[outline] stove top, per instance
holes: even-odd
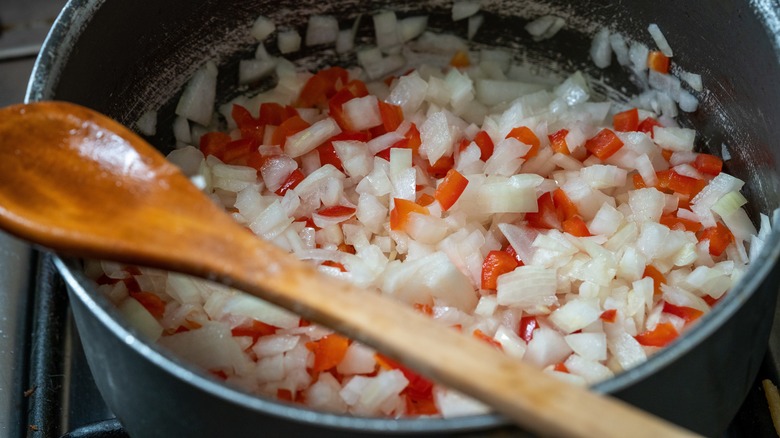
[[[0,351],[0,437],[18,438],[25,437],[127,438],[120,424],[105,405],[92,380],[69,309],[65,287],[47,255],[35,252],[19,241],[0,232]],[[0,107],[22,101],[35,56],[51,24],[65,0],[3,0],[0,10]],[[770,341],[770,348],[758,377],[743,405],[725,436],[731,438],[776,436],[761,383],[764,378],[777,382],[780,369],[780,318],[779,314]]]

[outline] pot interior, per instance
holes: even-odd
[[[697,149],[721,156],[725,147],[731,157],[724,170],[747,182],[743,192],[750,201],[749,215],[757,222],[759,212],[769,213],[780,205],[780,148],[775,141],[780,135],[780,126],[773,120],[780,111],[778,45],[774,32],[779,20],[768,2],[757,1],[708,3],[706,8],[690,2],[532,1],[483,0],[484,23],[472,41],[476,47],[505,47],[540,74],[562,77],[581,69],[590,78],[594,89],[617,99],[640,90],[629,73],[615,62],[605,70],[596,68],[588,55],[592,36],[604,25],[648,46],[655,47],[646,26],[657,22],[675,50],[674,68],[701,74],[705,82],[698,112],[681,117],[681,123],[698,129]],[[72,0],[59,19],[36,66],[28,95],[29,100],[57,99],[76,102],[102,112],[131,127],[145,111],[158,109],[158,134],[148,140],[166,153],[173,143],[174,108],[182,88],[193,72],[207,60],[216,60],[220,68],[217,99],[221,104],[249,90],[236,84],[238,60],[251,57],[257,45],[248,30],[259,14],[269,16],[279,28],[296,28],[303,34],[308,16],[315,14],[334,14],[343,27],[362,15],[356,45],[369,44],[374,37],[370,13],[389,8],[400,16],[429,15],[429,30],[466,36],[466,22],[451,22],[451,2],[437,1],[422,3],[409,0],[393,2],[346,0],[341,2],[241,0],[185,0],[122,2]],[[755,264],[737,290],[687,335],[691,342],[679,343],[632,371],[597,386],[595,390],[613,392],[629,386],[668,365],[709,335],[751,296],[776,262],[780,240],[778,231],[773,232],[762,260]],[[331,49],[304,49],[287,58],[312,70],[329,65],[356,65],[354,54],[338,55]],[[566,18],[566,26],[552,39],[536,43],[524,29],[525,23],[547,13]],[[94,289],[76,272],[71,286],[85,294]],[[380,419],[360,423],[360,427],[388,428]],[[61,267],[72,274],[79,269],[74,261],[66,261]],[[478,426],[495,425],[502,421],[496,417],[486,417]],[[274,35],[265,43],[270,52],[277,52]]]

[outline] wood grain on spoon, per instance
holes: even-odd
[[[18,236],[66,255],[112,260],[182,272],[227,283],[350,336],[406,364],[422,374],[480,400],[517,423],[543,436],[652,437],[692,436],[687,431],[616,400],[559,381],[522,362],[518,362],[486,344],[437,323],[410,308],[380,294],[368,292],[318,273],[315,269],[270,244],[254,237],[216,206],[156,150],[121,125],[87,108],[60,102],[43,102],[0,109],[0,227]]]

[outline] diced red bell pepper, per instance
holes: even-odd
[[[435,198],[429,194],[425,193],[422,193],[417,200],[417,204],[422,205],[420,206],[426,207],[431,204],[435,201]]]
[[[715,227],[708,228],[703,230],[698,237],[698,241],[709,240],[709,253],[714,256],[719,256],[723,253],[730,243],[734,242],[734,236],[728,228],[720,222],[717,222]]]
[[[130,292],[130,297],[138,301],[151,315],[160,320],[164,315],[166,304],[160,297],[152,293],[143,291],[137,292]]]
[[[638,110],[635,108],[628,110],[618,113],[613,116],[613,126],[616,131],[627,132],[633,131],[637,131],[639,126],[639,121]]]
[[[333,96],[340,88],[347,84],[349,77],[349,73],[344,69],[340,67],[331,67],[319,71],[308,80],[302,89],[297,104],[300,107],[312,107],[325,104],[329,98]]]
[[[530,159],[537,155],[540,147],[540,140],[532,130],[525,126],[513,128],[507,135],[506,138],[513,138],[527,145],[531,146],[531,149],[522,158]]]
[[[411,201],[399,198],[394,198],[394,206],[390,213],[390,225],[392,230],[404,230],[408,223],[410,213],[429,214],[428,208],[419,205]]]
[[[325,207],[319,210],[317,213],[322,216],[334,218],[337,217],[350,216],[356,213],[356,208],[347,206],[339,205],[334,205],[336,206]]]
[[[443,156],[437,160],[434,164],[428,167],[428,174],[436,179],[445,177],[448,172],[453,168],[454,164],[454,158],[451,156]]]
[[[507,244],[507,246],[502,250],[514,258],[519,266],[524,266],[524,262],[516,251],[511,244]]]
[[[224,149],[218,157],[224,162],[229,164],[244,165],[248,165],[248,162],[250,155],[257,154],[259,155],[258,148],[261,143],[254,138],[243,138],[232,141],[225,145]]]
[[[220,159],[225,149],[226,145],[232,141],[232,139],[228,134],[221,132],[209,132],[201,136],[199,145],[202,153],[206,156],[212,155]]]
[[[683,319],[688,323],[693,322],[704,314],[701,310],[693,308],[686,306],[678,306],[665,302],[663,308],[663,312],[666,313],[677,316]]]
[[[650,277],[653,281],[654,287],[654,296],[658,296],[662,294],[662,290],[661,285],[666,283],[666,278],[658,269],[651,265],[647,265],[645,270],[644,270],[642,278]]]
[[[297,115],[286,120],[279,125],[273,133],[271,140],[271,144],[275,145],[279,145],[283,147],[287,137],[295,134],[309,127],[310,124]]]
[[[600,159],[603,160],[607,159],[623,147],[624,143],[620,139],[613,131],[607,128],[604,128],[594,137],[586,141],[585,148],[591,153]]]
[[[494,144],[490,136],[484,131],[480,131],[474,136],[474,141],[480,149],[480,159],[483,161],[487,161],[492,155],[494,151]]]
[[[396,130],[400,126],[404,119],[402,108],[400,106],[384,102],[380,100],[378,103],[380,114],[385,132],[391,132]]]
[[[477,339],[486,343],[500,350],[503,350],[503,346],[499,342],[492,338],[488,336],[483,332],[479,329],[477,329],[473,332],[473,336]]]
[[[564,219],[563,214],[563,210],[556,209],[554,202],[552,192],[546,192],[537,199],[538,211],[526,213],[525,218],[529,226],[541,229],[556,229],[560,230]]]
[[[431,305],[429,304],[414,303],[413,308],[414,306],[414,309],[428,316],[432,316],[433,314],[433,309]]]
[[[462,50],[458,50],[452,57],[449,64],[454,67],[459,68],[463,68],[471,66],[469,56],[467,52]]]
[[[347,271],[344,265],[338,262],[333,261],[329,260],[327,260],[321,263],[323,264],[321,265],[326,266],[333,267],[338,269],[342,272],[346,272]]]
[[[555,207],[563,217],[563,221],[579,215],[578,207],[572,202],[568,196],[563,190],[559,188],[553,192],[553,200]]]
[[[707,185],[706,181],[682,175],[671,170],[668,184],[668,188],[676,193],[687,195],[689,199],[694,197],[697,194]]]
[[[408,413],[422,412],[437,413],[438,410],[433,402],[433,383],[420,375],[397,362],[383,355],[376,353],[375,359],[381,368],[389,370],[397,369],[401,371],[409,382],[407,386],[400,394],[407,396],[407,407]]]
[[[670,322],[658,323],[653,331],[647,331],[634,337],[640,344],[644,346],[663,347],[667,345],[677,338],[679,334],[674,326]]]
[[[570,155],[570,152],[567,143],[565,139],[569,132],[567,129],[562,129],[552,134],[548,135],[549,140],[552,148],[555,153],[560,153],[564,155]]]
[[[350,340],[338,334],[334,333],[324,337],[317,341],[307,343],[307,347],[314,353],[314,364],[312,368],[313,373],[326,371],[338,365],[343,359],[349,346]]]
[[[653,135],[653,128],[656,126],[662,126],[656,119],[649,117],[643,120],[638,126],[638,131],[648,134],[652,139]]]
[[[533,333],[539,326],[538,322],[535,316],[523,316],[520,321],[518,331],[519,336],[526,342],[530,342],[533,338]]]
[[[635,189],[646,188],[647,186],[640,174],[636,173],[632,176],[633,185]]]
[[[692,220],[680,218],[672,214],[663,214],[658,222],[672,229],[682,230],[694,232],[698,232],[702,228],[702,224],[698,222]]]
[[[660,73],[668,74],[670,69],[670,58],[665,56],[662,52],[658,51],[650,51],[648,55],[647,63],[649,68]]]
[[[709,154],[701,153],[697,155],[695,160],[692,164],[692,166],[701,172],[710,175],[718,175],[722,171],[723,161],[719,157]]]
[[[434,197],[439,203],[444,211],[449,210],[459,198],[467,186],[469,181],[455,169],[450,169],[447,173],[443,180],[436,189]]]
[[[607,309],[600,315],[600,319],[605,322],[612,323],[616,322],[617,314],[617,310],[615,309]]]
[[[305,176],[299,169],[295,169],[285,181],[279,189],[277,189],[275,193],[280,196],[284,196],[287,191],[295,188],[305,177]]]
[[[283,106],[277,103],[271,102],[262,103],[260,107],[258,121],[263,125],[269,125],[278,126],[288,119],[297,116],[298,114],[297,110],[291,106]]]
[[[234,104],[231,111],[231,115],[241,133],[242,138],[255,140],[262,145],[264,133],[264,125],[259,118],[255,119],[245,107],[235,104]]]
[[[559,372],[565,373],[569,373],[569,371],[565,364],[562,362],[558,362],[560,363],[555,364],[553,368],[554,371]]]
[[[574,216],[570,218],[563,221],[562,226],[563,231],[572,235],[576,237],[585,237],[592,236],[587,227],[587,225],[584,221],[580,216]]]
[[[330,141],[317,147],[317,151],[320,159],[320,164],[324,166],[324,165],[329,164],[334,166],[340,171],[344,171],[342,162],[338,155],[332,142]]]
[[[237,337],[252,337],[253,343],[257,341],[259,337],[275,334],[278,328],[274,326],[267,324],[257,320],[252,320],[252,321],[234,328],[231,331],[232,336]]]
[[[506,252],[494,250],[490,251],[483,262],[481,277],[481,288],[488,290],[496,290],[498,277],[513,270],[518,267],[518,262],[513,256]]]
[[[412,150],[414,156],[419,156],[419,149],[421,145],[421,137],[420,133],[418,129],[413,122],[405,135],[406,138],[408,138],[408,141],[405,147]]]

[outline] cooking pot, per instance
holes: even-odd
[[[637,91],[626,72],[616,65],[599,71],[588,57],[591,38],[602,25],[653,47],[646,26],[657,22],[675,50],[674,63],[682,69],[702,74],[705,86],[698,112],[684,116],[682,122],[699,130],[699,149],[721,156],[725,147],[731,156],[724,169],[747,182],[744,193],[750,199],[749,214],[756,221],[759,212],[770,213],[780,205],[780,124],[776,120],[780,110],[780,21],[775,1],[658,2],[653,0],[568,2],[556,0],[520,1],[482,0],[484,23],[474,38],[476,44],[510,47],[516,58],[558,73],[581,69],[612,89]],[[243,91],[235,85],[238,59],[251,56],[256,45],[248,31],[258,14],[269,16],[281,28],[296,28],[303,33],[309,14],[333,14],[346,26],[359,15],[390,8],[404,15],[429,14],[429,28],[466,35],[466,21],[451,22],[449,1],[423,2],[247,0],[141,0],[129,1],[71,0],[58,18],[36,62],[27,97],[29,101],[52,99],[72,101],[96,109],[130,126],[146,111],[159,108],[158,134],[149,140],[163,149],[172,143],[173,108],[182,87],[193,72],[207,60],[215,59],[221,67],[218,94],[223,102]],[[56,265],[67,282],[73,311],[95,380],[107,403],[131,435],[140,437],[199,436],[244,436],[272,433],[364,436],[371,433],[423,434],[508,430],[519,433],[496,414],[447,419],[420,419],[400,420],[360,418],[321,413],[244,393],[226,386],[153,345],[146,344],[116,318],[115,312],[84,275],[79,260],[57,257]],[[764,356],[778,287],[777,259],[780,252],[780,231],[773,231],[764,249],[734,290],[682,338],[641,365],[593,387],[594,391],[605,392],[707,436],[721,435],[742,402]],[[549,41],[535,43],[522,28],[530,20],[549,13],[565,18],[567,26]],[[354,55],[337,56],[333,51],[305,49],[294,56],[313,68],[335,63],[354,64]],[[371,20],[362,20],[358,41],[370,42]]]

